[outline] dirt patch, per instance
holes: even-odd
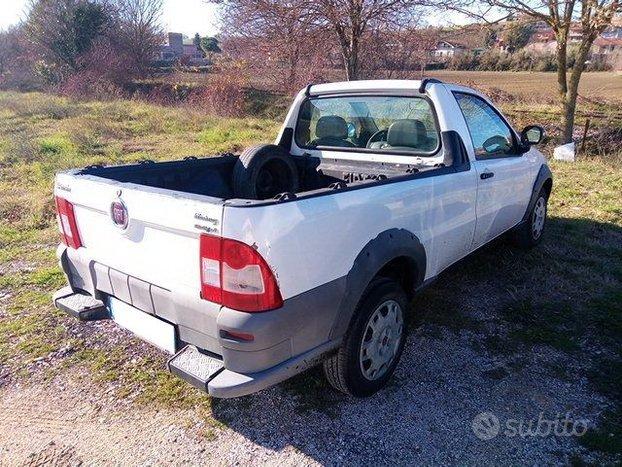
[[[0,429],[0,463],[7,465],[39,465],[112,464],[125,465],[178,463],[184,461],[194,464],[205,464],[213,458],[207,447],[211,444],[201,439],[196,430],[189,430],[180,423],[179,413],[146,409],[123,411],[103,405],[99,388],[87,384],[79,385],[74,381],[64,385],[57,381],[46,386],[5,388],[2,392],[0,402],[0,411],[3,415],[3,423]]]

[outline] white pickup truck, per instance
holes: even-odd
[[[308,86],[296,96],[274,145],[255,146],[242,154],[120,166],[93,166],[57,174],[54,191],[63,241],[57,252],[69,284],[54,295],[55,305],[82,320],[110,319],[172,354],[167,366],[173,372],[215,397],[235,397],[257,392],[323,361],[326,377],[335,388],[358,397],[372,395],[387,383],[398,363],[405,341],[404,316],[413,294],[433,281],[444,269],[507,231],[524,247],[535,246],[542,237],[553,179],[544,157],[533,146],[544,138],[543,128],[531,125],[518,134],[485,95],[466,87],[426,79],[422,81],[392,80],[333,83]]]

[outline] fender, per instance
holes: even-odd
[[[381,268],[392,260],[399,257],[405,257],[409,259],[416,272],[413,278],[412,291],[422,284],[426,270],[426,252],[418,237],[408,230],[395,228],[384,231],[365,245],[356,258],[351,269],[346,276],[344,295],[339,305],[336,317],[331,330],[330,338],[334,339],[342,336],[347,330],[355,309],[368,285]]]
[[[535,204],[538,195],[542,189],[545,183],[550,180],[551,185],[552,187],[552,174],[547,164],[543,164],[540,168],[537,176],[533,186],[531,197],[529,202],[525,213],[520,223],[522,223],[528,220],[530,212]]]

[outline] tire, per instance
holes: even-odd
[[[541,242],[544,232],[546,224],[548,196],[547,192],[543,189],[539,193],[526,221],[519,226],[513,233],[513,239],[515,244],[522,248],[533,248]]]
[[[276,145],[261,145],[248,148],[241,154],[234,167],[232,181],[235,197],[246,199],[266,199],[271,198],[281,193],[288,192],[294,193],[298,190],[299,184],[298,170],[292,157],[282,148]]]
[[[398,283],[390,279],[381,278],[372,282],[364,294],[356,309],[352,321],[341,346],[336,353],[323,362],[324,373],[329,383],[337,390],[356,397],[369,397],[385,386],[390,379],[398,363],[405,344],[405,336],[404,317],[408,304],[407,296]],[[389,325],[393,326],[392,319],[380,325],[376,332],[378,342],[383,342],[383,346],[374,345],[374,332],[370,332],[369,327],[374,317],[385,310],[387,318],[392,314],[389,308],[396,304],[399,308],[401,326],[398,322],[391,330],[392,334],[388,338],[383,326]],[[382,360],[389,358],[373,377],[373,360],[372,355]],[[373,351],[373,349],[383,348],[390,352],[382,355]],[[362,351],[364,342],[371,351]],[[374,320],[377,325],[383,321]]]

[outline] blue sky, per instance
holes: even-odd
[[[202,0],[164,0],[163,23],[167,31],[181,32],[190,36],[197,32],[203,35],[211,35],[218,31],[216,16],[217,8],[214,4],[207,4]],[[0,0],[0,30],[5,29],[10,26],[19,22],[25,15],[25,10],[28,0]]]

